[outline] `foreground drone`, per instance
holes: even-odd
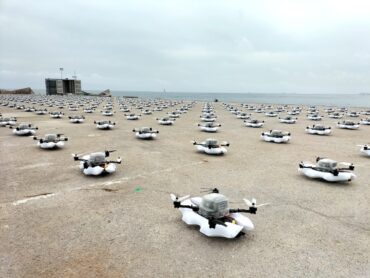
[[[78,154],[73,154],[74,160],[79,161],[80,161],[80,166],[79,166],[82,172],[86,175],[93,175],[95,176],[115,172],[116,168],[116,164],[121,164],[121,160],[119,157],[116,161],[112,161],[106,160],[106,157],[109,157],[110,153],[114,152],[115,150],[110,151],[92,153],[87,155],[83,155],[81,158]]]
[[[339,182],[350,181],[356,177],[351,171],[355,170],[354,169],[354,164],[350,163],[343,162],[339,163],[333,160],[326,158],[322,158],[318,157],[316,160],[316,165],[306,162],[300,162],[298,171],[300,172],[308,177],[313,178],[317,178],[322,179],[326,181],[333,182]]]
[[[196,197],[190,198],[189,195],[180,198],[173,194],[170,195],[173,202],[174,208],[178,208],[182,214],[182,220],[189,225],[196,225],[200,226],[200,232],[209,237],[217,237],[234,238],[244,234],[249,231],[254,229],[254,225],[249,218],[240,213],[247,213],[256,214],[257,208],[266,205],[266,204],[257,205],[255,198],[251,201],[244,199],[245,204],[250,208],[248,209],[230,209],[228,206],[228,200],[224,195],[220,194],[218,189],[214,188],[210,193],[202,197]]]
[[[192,141],[193,145],[195,145],[197,149],[197,151],[206,153],[207,154],[215,155],[219,155],[227,153],[227,149],[224,147],[228,147],[230,145],[228,142],[218,143],[219,142],[215,139],[206,139],[206,140],[200,143],[195,142],[197,141]]]

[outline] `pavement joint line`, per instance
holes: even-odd
[[[137,178],[150,176],[156,174],[165,172],[169,172],[173,170],[179,169],[190,166],[194,166],[199,165],[205,163],[204,161],[197,161],[199,162],[195,162],[184,165],[169,168],[165,168],[160,170],[153,171],[148,173],[141,174],[130,177],[124,177],[120,179],[109,181],[108,181],[101,183],[96,183],[85,186],[72,188],[61,191],[48,194],[44,195],[30,197],[21,199],[11,202],[14,206],[18,206],[19,205],[24,204],[30,201],[34,201],[47,198],[56,196],[62,194],[76,191],[85,189],[90,187],[103,186],[107,186],[115,184],[117,184]]]
[[[287,205],[289,205],[297,207],[303,210],[308,211],[315,214],[323,217],[329,219],[334,220],[344,225],[354,227],[366,232],[370,232],[370,228],[363,227],[360,225],[349,223],[340,219],[336,216],[331,216],[315,210],[303,206],[296,203],[287,203]]]

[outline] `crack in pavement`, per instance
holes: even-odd
[[[315,214],[328,219],[337,221],[338,222],[344,225],[351,226],[349,227],[354,227],[361,230],[366,232],[370,232],[370,228],[364,227],[358,224],[351,223],[344,221],[338,218],[343,218],[341,217],[328,215],[323,213],[301,205],[296,203],[286,203],[286,205],[294,206],[306,211],[308,211]]]
[[[177,169],[181,169],[185,167],[194,166],[199,165],[204,163],[203,161],[195,162],[175,167],[167,168],[146,173],[130,177],[124,177],[120,179],[105,182],[101,183],[96,183],[85,186],[80,187],[76,187],[52,193],[43,193],[30,196],[27,196],[27,198],[22,199],[11,202],[11,204],[15,206],[27,203],[27,202],[41,199],[45,199],[47,198],[80,190],[84,190],[92,187],[103,186],[109,186],[115,184],[117,184],[138,178],[143,178],[160,173],[169,172]],[[10,203],[4,203],[1,205],[6,205]]]

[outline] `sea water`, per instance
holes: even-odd
[[[370,108],[370,94],[305,94],[277,93],[218,93],[202,93],[170,92],[140,92],[118,91],[112,91],[112,95],[117,96],[135,96],[145,98],[162,98],[180,100],[214,101],[216,99],[220,102],[258,103],[262,104],[285,104],[308,105],[321,105],[328,106],[351,107],[363,107]]]
[[[370,108],[370,94],[319,94],[281,93],[213,93],[175,92],[125,91],[112,90],[111,92],[113,96],[131,96],[152,99],[158,98],[167,99],[182,100],[213,101],[216,99],[220,102],[232,102],[258,104],[282,104],[305,105],[318,105],[342,107],[357,107]],[[45,90],[34,90],[38,93],[45,94]],[[95,93],[99,93],[99,91],[89,90],[86,92]]]

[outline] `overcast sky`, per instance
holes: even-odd
[[[238,1],[226,0],[152,0],[116,0],[0,0],[0,88],[17,88],[21,87],[44,88],[44,79],[60,77],[59,67],[64,67],[64,77],[70,77],[76,72],[83,89],[141,90],[158,91],[207,92],[280,92],[323,93],[357,93],[370,91],[370,0],[351,0],[347,1],[311,0],[304,1],[294,0],[242,0]]]

